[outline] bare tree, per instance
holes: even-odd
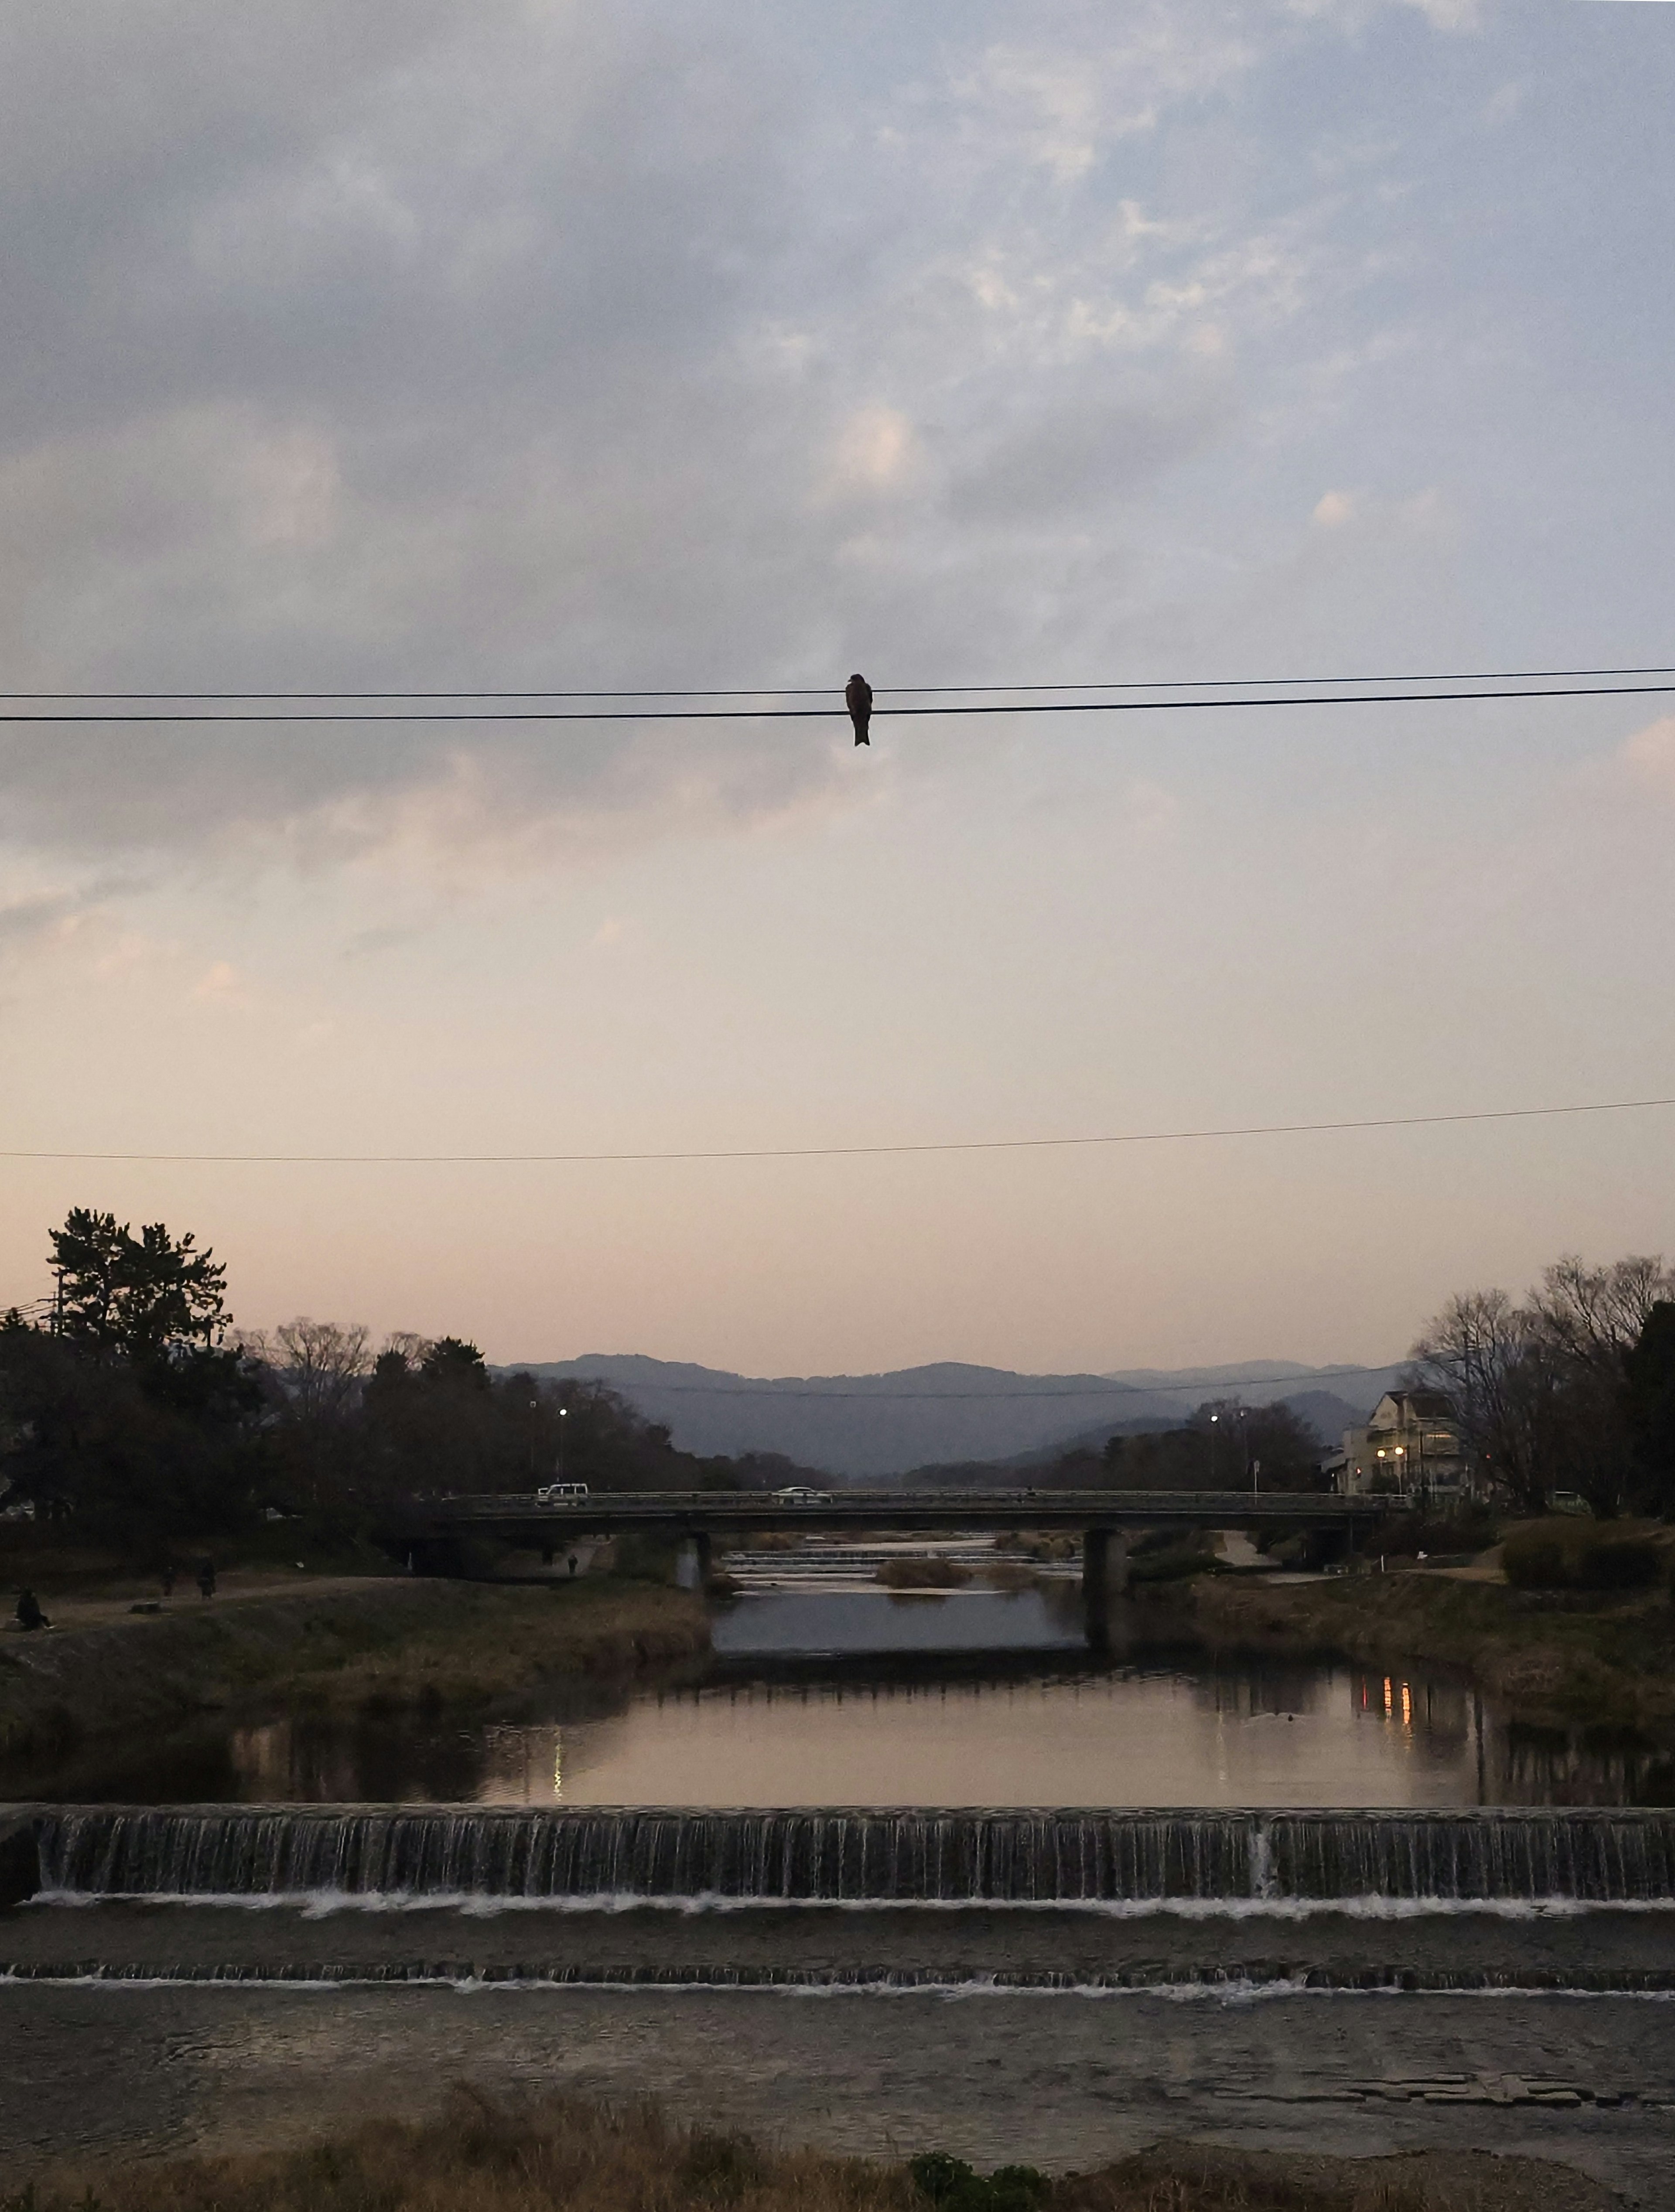
[[[320,1322],[302,1316],[279,1326],[263,1344],[263,1355],[284,1395],[289,1409],[302,1421],[323,1424],[344,1420],[357,1403],[361,1382],[370,1369],[369,1332],[364,1326]]]
[[[1428,1325],[1410,1351],[1412,1381],[1442,1390],[1451,1399],[1467,1443],[1482,1474],[1525,1510],[1542,1511],[1550,1486],[1544,1416],[1550,1381],[1528,1310],[1518,1306],[1499,1289],[1459,1294]]]
[[[1675,1287],[1660,1255],[1631,1255],[1610,1265],[1590,1268],[1576,1255],[1566,1255],[1546,1269],[1529,1306],[1532,1326],[1545,1358],[1556,1372],[1560,1387],[1551,1443],[1562,1486],[1578,1491],[1599,1514],[1614,1514],[1624,1505],[1631,1482],[1633,1447],[1627,1386],[1627,1357],[1641,1340],[1649,1314]]]
[[[1675,1294],[1675,1279],[1659,1256],[1635,1255],[1596,1268],[1569,1255],[1548,1267],[1528,1302],[1520,1306],[1499,1290],[1472,1292],[1452,1298],[1413,1346],[1411,1377],[1448,1394],[1482,1473],[1523,1510],[1542,1512],[1556,1489],[1574,1489],[1601,1515],[1620,1511],[1631,1489],[1633,1462],[1625,1364],[1654,1306]]]
[[[1556,1352],[1577,1366],[1609,1373],[1614,1382],[1620,1380],[1623,1358],[1639,1340],[1654,1304],[1675,1297],[1675,1274],[1659,1255],[1634,1255],[1605,1267],[1589,1268],[1574,1255],[1566,1255],[1548,1267],[1530,1304],[1533,1316]]]

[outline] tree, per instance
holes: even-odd
[[[1636,1341],[1625,1358],[1627,1421],[1634,1455],[1637,1501],[1666,1516],[1675,1510],[1675,1300],[1663,1298],[1652,1304]]]
[[[161,1223],[143,1225],[137,1238],[112,1214],[74,1207],[61,1230],[51,1231],[52,1266],[58,1280],[57,1332],[86,1351],[139,1361],[155,1360],[180,1347],[218,1346],[227,1324],[224,1294],[225,1267],[216,1262],[210,1251],[198,1252],[191,1232],[176,1240]]]
[[[1675,1278],[1657,1256],[1635,1255],[1598,1268],[1568,1255],[1545,1269],[1539,1285],[1521,1307],[1500,1290],[1471,1292],[1450,1300],[1413,1346],[1410,1380],[1439,1387],[1450,1396],[1481,1473],[1518,1509],[1532,1514],[1545,1511],[1556,1490],[1574,1490],[1601,1516],[1619,1512],[1636,1489],[1636,1449],[1630,1413],[1629,1360],[1660,1304],[1675,1297]]]
[[[320,1322],[302,1316],[277,1327],[270,1340],[256,1346],[284,1395],[288,1410],[300,1420],[315,1425],[346,1421],[358,1403],[362,1381],[370,1370],[369,1333],[364,1326]]]
[[[1542,1355],[1557,1378],[1550,1413],[1556,1486],[1574,1490],[1602,1516],[1617,1513],[1628,1501],[1634,1455],[1629,1429],[1626,1361],[1641,1340],[1655,1304],[1675,1291],[1675,1283],[1658,1256],[1633,1255],[1605,1267],[1589,1268],[1575,1255],[1567,1255],[1546,1269],[1528,1309]]]
[[[1441,1389],[1453,1402],[1465,1441],[1483,1475],[1502,1489],[1513,1504],[1532,1512],[1544,1511],[1551,1486],[1551,1438],[1544,1416],[1553,1383],[1528,1313],[1498,1289],[1459,1294],[1429,1322],[1411,1349],[1410,1381]]]
[[[15,1316],[0,1331],[0,1447],[8,1476],[50,1516],[74,1518],[92,1534],[140,1552],[186,1534],[230,1529],[248,1516],[262,1463],[259,1379],[239,1346],[225,1346],[225,1269],[189,1235],[175,1238],[161,1223],[146,1225],[137,1237],[112,1214],[77,1207],[50,1237],[58,1288],[50,1321],[32,1325]]]
[[[482,1352],[474,1343],[449,1335],[436,1340],[425,1349],[419,1361],[419,1373],[429,1382],[484,1391],[490,1388],[490,1379]]]

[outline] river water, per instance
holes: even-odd
[[[96,1754],[58,1771],[4,1778],[0,1792],[103,1802],[279,1802],[737,1808],[811,1805],[961,1806],[1464,1808],[1475,1805],[1666,1804],[1675,1802],[1675,1762],[1654,1747],[1520,1730],[1462,1683],[1438,1673],[1215,1653],[1166,1636],[1167,1616],[1146,1605],[1114,1607],[1109,1654],[1088,1652],[1073,1586],[904,1596],[863,1589],[763,1592],[718,1607],[712,1660],[658,1684],[548,1684],[486,1716],[269,1714]]]

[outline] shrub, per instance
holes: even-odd
[[[885,1587],[898,1589],[947,1589],[965,1587],[972,1580],[971,1571],[959,1563],[940,1557],[888,1560],[877,1569],[874,1580]]]
[[[908,2172],[919,2194],[941,2212],[1036,2212],[1050,2191],[1048,2179],[1034,2167],[1014,2165],[998,2167],[989,2177],[979,2176],[968,2163],[941,2151],[919,2154],[909,2161]]]
[[[1651,1587],[1659,1578],[1664,1561],[1661,1547],[1646,1537],[1601,1537],[1582,1557],[1584,1586],[1602,1589],[1635,1589]]]
[[[1195,1532],[1185,1536],[1177,1536],[1158,1549],[1130,1556],[1130,1577],[1131,1583],[1142,1584],[1179,1580],[1211,1571],[1216,1563],[1209,1537]]]
[[[1528,1524],[1509,1534],[1503,1548],[1503,1563],[1508,1583],[1521,1589],[1619,1591],[1648,1588],[1659,1579],[1665,1557],[1660,1546],[1646,1536],[1612,1531],[1590,1521],[1563,1518]]]
[[[698,2130],[692,2135],[677,2170],[681,2185],[706,2199],[722,2205],[732,2203],[763,2180],[762,2159],[751,2139],[734,2135],[721,2135]]]

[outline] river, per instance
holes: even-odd
[[[1109,1652],[1096,1658],[1085,1647],[1073,1588],[904,1596],[868,1590],[777,1590],[736,1598],[716,1607],[714,1655],[702,1668],[638,1686],[557,1682],[481,1714],[255,1712],[154,1741],[99,1748],[55,1771],[8,1777],[6,1794],[129,1802],[351,1802],[729,1808],[820,1805],[1465,1808],[1480,1805],[1665,1805],[1675,1801],[1675,1763],[1655,1747],[1520,1729],[1462,1682],[1438,1672],[1213,1653],[1168,1632],[1168,1614],[1153,1604],[1114,1607]]]

